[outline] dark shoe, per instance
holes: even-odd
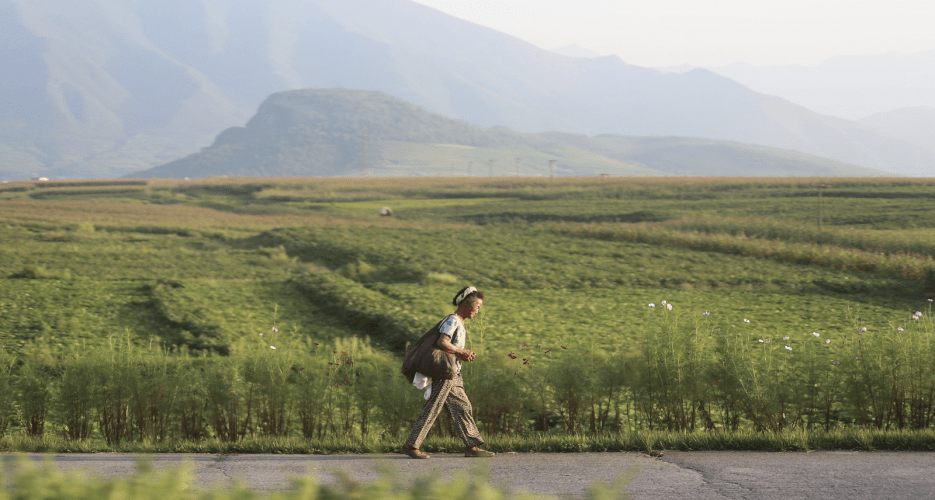
[[[465,457],[487,458],[495,456],[495,453],[480,449],[465,449]]]
[[[404,445],[401,450],[402,453],[414,459],[426,459],[430,458],[430,456],[421,452],[417,449],[414,449]]]

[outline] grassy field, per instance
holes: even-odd
[[[933,423],[935,379],[912,364],[930,349],[929,299],[935,296],[935,181],[902,179],[574,178],[472,178],[230,179],[8,183],[0,187],[0,337],[7,361],[8,411],[0,431],[27,433],[28,414],[49,423],[41,432],[67,436],[70,427],[61,408],[67,370],[99,355],[138,356],[141,368],[167,355],[167,382],[179,372],[247,377],[243,362],[263,363],[275,329],[293,362],[283,370],[285,431],[247,411],[233,441],[253,435],[302,435],[302,424],[320,417],[318,435],[359,435],[379,418],[404,424],[420,400],[394,371],[394,357],[451,309],[450,298],[464,284],[474,284],[488,295],[483,312],[469,327],[471,347],[491,359],[465,374],[475,387],[494,398],[520,401],[517,412],[491,403],[475,403],[487,432],[520,434],[538,429],[575,434],[615,429],[692,429],[929,428]],[[376,402],[362,391],[345,400],[302,393],[301,361],[328,347],[340,352],[357,341],[373,364],[320,374],[329,386],[377,376],[391,378],[392,396],[406,400]],[[825,372],[814,367],[856,356],[869,340],[871,335],[882,353],[876,372],[838,370],[832,392],[805,396],[747,382],[769,375],[800,388]],[[595,368],[580,378],[590,399],[570,402],[560,388],[574,377],[575,358]],[[51,383],[45,406],[32,413],[24,391],[28,380]],[[223,436],[213,416],[221,407],[202,404],[203,439]],[[104,407],[91,405],[87,414],[90,436],[105,437]],[[689,394],[680,377],[702,376],[722,392]],[[923,382],[884,383],[886,363],[895,363]],[[733,354],[749,361],[753,369],[718,371]],[[886,401],[866,402],[858,392],[880,386],[888,391]],[[316,416],[300,412],[302,396],[324,408],[331,413]],[[813,354],[794,359],[783,346],[796,343]],[[486,372],[519,379],[496,389]],[[513,367],[507,353],[520,353],[532,364]],[[135,432],[129,423],[124,440],[160,439]],[[897,348],[910,343],[893,332],[913,332],[913,351]],[[694,375],[668,367],[685,365],[694,358]],[[610,373],[621,367],[618,380],[603,379],[598,367]],[[378,215],[384,205],[393,208],[392,218]],[[678,341],[695,347],[683,352]]]

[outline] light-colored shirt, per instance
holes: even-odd
[[[466,344],[466,331],[463,320],[457,314],[451,314],[444,319],[440,325],[439,330],[441,333],[450,337],[450,342],[458,348],[464,349]],[[458,370],[460,373],[461,365],[461,361],[457,360]]]

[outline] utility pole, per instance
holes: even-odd
[[[366,169],[367,161],[366,154],[367,156],[366,147],[367,139],[367,135],[363,135],[361,144],[360,169],[360,176],[363,176]]]
[[[549,162],[549,171],[550,183],[551,183],[554,176],[554,164],[558,161],[554,159],[550,159]]]
[[[678,190],[679,196],[680,218],[684,219],[684,213],[683,194],[682,189],[683,191],[683,185],[679,185]]]
[[[490,159],[489,162],[489,175],[487,176],[491,177],[493,176],[492,171],[492,166],[495,160],[494,159]]]
[[[818,184],[818,203],[817,207],[818,215],[818,232],[821,233],[822,229],[822,189],[827,188],[832,186],[827,184]]]
[[[819,185],[818,194],[818,225],[817,223],[818,228],[818,232],[821,233],[822,229],[822,211],[821,192],[821,188]]]

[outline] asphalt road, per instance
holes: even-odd
[[[178,466],[187,461],[193,466],[197,483],[206,487],[230,485],[238,477],[257,490],[281,490],[289,487],[289,478],[312,473],[322,482],[335,482],[335,472],[344,471],[356,480],[369,481],[378,478],[377,464],[387,464],[406,481],[429,473],[449,478],[478,466],[488,467],[487,476],[490,483],[507,485],[510,489],[564,496],[583,497],[589,484],[600,482],[611,483],[629,470],[636,474],[623,490],[636,498],[762,499],[833,498],[862,499],[935,498],[935,453],[911,452],[668,452],[657,458],[638,453],[609,453],[527,454],[501,454],[491,459],[468,459],[458,455],[438,454],[427,460],[414,460],[398,455],[234,455],[230,456],[167,454],[153,455],[155,468]],[[60,455],[26,455],[34,460],[53,459],[61,470],[83,470],[102,476],[128,475],[136,469],[136,457],[125,454],[64,454]],[[15,455],[7,454],[4,458],[10,461]]]

